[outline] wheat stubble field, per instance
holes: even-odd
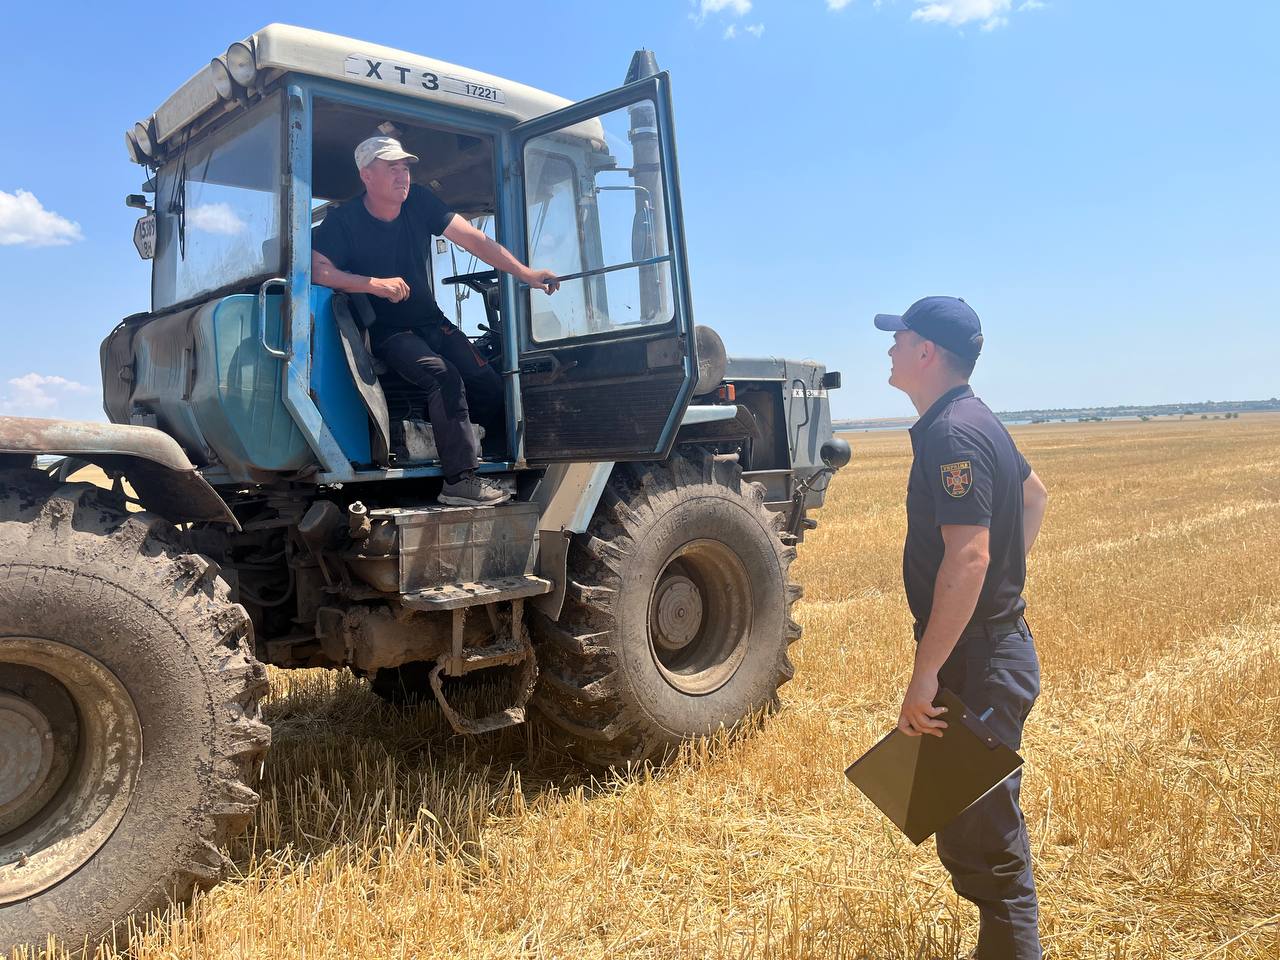
[[[696,748],[664,770],[599,784],[542,747],[535,732],[518,729],[477,743],[449,736],[433,707],[399,715],[345,674],[275,672],[269,713],[277,739],[264,771],[264,801],[252,835],[232,851],[240,872],[179,916],[134,935],[129,956],[142,960],[177,957],[956,958],[972,947],[976,913],[952,894],[929,843],[914,849],[844,780],[841,770],[892,723],[909,664],[910,632],[898,574],[909,450],[905,432],[851,435],[855,459],[840,475],[796,565],[805,635],[793,649],[797,677],[784,689],[783,708],[752,737]],[[1044,692],[1027,728],[1024,791],[1049,956],[1059,958],[1263,958],[1280,953],[1280,415],[1236,419],[1016,427],[1015,438],[1052,492],[1048,518],[1030,566],[1028,616],[1043,660]]]

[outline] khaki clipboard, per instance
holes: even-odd
[[[847,778],[916,844],[920,844],[1001,782],[1024,762],[1020,756],[1002,742],[952,691],[942,687],[933,704],[948,707],[942,718],[949,724],[940,737],[926,735],[911,737],[895,729],[846,769]]]

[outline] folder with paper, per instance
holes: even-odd
[[[948,725],[941,736],[909,736],[895,729],[851,765],[845,775],[915,844],[921,843],[998,784],[1023,763],[1021,756],[1000,741],[985,723],[951,691],[943,687],[935,699],[935,706],[945,706],[948,712],[941,717]]]

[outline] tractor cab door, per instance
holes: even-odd
[[[526,264],[552,270],[562,281],[553,295],[519,284],[514,303],[518,344],[524,457],[530,462],[662,459],[669,453],[697,376],[668,74],[662,73],[518,125],[510,131],[514,172],[506,199],[516,218]]]

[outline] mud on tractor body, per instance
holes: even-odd
[[[0,418],[0,951],[54,933],[74,943],[220,877],[223,841],[252,818],[258,799],[251,780],[270,742],[257,705],[266,688],[266,666],[351,668],[386,698],[433,697],[458,732],[472,735],[525,721],[530,706],[565,748],[595,766],[662,758],[683,740],[730,727],[772,704],[792,670],[787,646],[799,637],[789,567],[831,472],[848,460],[848,445],[832,439],[828,395],[840,378],[814,361],[728,358],[718,335],[692,322],[668,77],[645,51],[635,56],[625,86],[576,105],[518,84],[415,55],[276,24],[233,46],[127,134],[130,156],[148,169],[135,243],[153,265],[152,310],[122,321],[101,345],[106,424]],[[515,494],[503,505],[465,509],[436,503],[442,477],[420,395],[376,364],[368,351],[369,304],[310,283],[311,232],[332,204],[359,195],[352,148],[377,131],[393,131],[420,160],[413,176],[528,262],[564,278],[554,298],[493,273],[459,268],[445,240],[423,251],[445,311],[482,331],[474,347],[504,375],[506,430],[483,437],[480,471]],[[466,716],[446,699],[442,680],[498,669],[510,676],[511,701],[491,716]],[[113,490],[67,479],[86,462],[117,479]]]

